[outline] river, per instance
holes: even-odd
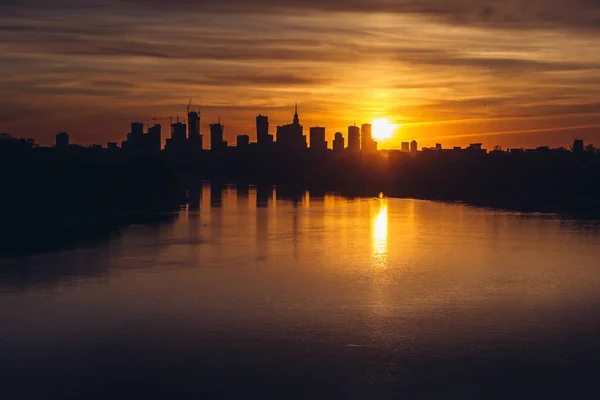
[[[554,215],[512,213],[462,205],[408,199],[354,198],[279,189],[204,184],[187,207],[164,221],[119,229],[112,234],[46,253],[0,258],[0,399],[43,398],[103,399],[114,398],[323,398],[331,399],[448,397],[545,398],[597,392],[595,371],[600,360],[600,223],[593,221],[564,219]]]

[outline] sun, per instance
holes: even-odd
[[[377,118],[372,121],[372,135],[374,140],[383,141],[389,139],[393,134],[397,126],[395,124],[391,124],[387,118]]]

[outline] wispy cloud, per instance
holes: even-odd
[[[547,124],[589,127],[588,137],[596,138],[591,118],[597,118],[600,89],[600,54],[596,52],[600,13],[600,2],[584,0],[456,0],[452,1],[422,0],[327,1],[241,0],[220,1],[86,0],[0,0],[0,109],[0,131],[36,136],[47,144],[58,130],[73,129],[82,142],[117,140],[126,132],[128,120],[180,114],[189,96],[204,105],[204,123],[221,115],[226,122],[226,134],[231,139],[238,133],[253,133],[253,116],[259,112],[268,112],[275,124],[289,120],[289,108],[296,100],[303,105],[301,117],[305,125],[327,125],[328,136],[352,123],[384,115],[413,127],[409,134],[426,141],[441,135],[448,138],[488,132],[520,132],[541,129],[550,145],[570,140],[565,128],[554,131]],[[556,116],[564,116],[569,122],[556,123]],[[479,123],[450,123],[442,121],[475,121]],[[35,112],[38,116],[33,122],[28,113]]]

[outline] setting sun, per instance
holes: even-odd
[[[393,134],[396,128],[396,125],[390,123],[387,118],[377,118],[372,121],[372,135],[374,140],[381,141],[389,139]]]

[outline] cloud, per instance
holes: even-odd
[[[595,0],[401,0],[331,0],[327,1],[315,0],[290,1],[285,0],[123,0],[57,0],[50,2],[43,0],[1,0],[0,7],[13,14],[23,14],[27,10],[38,10],[43,13],[52,10],[67,10],[82,9],[101,10],[110,9],[119,11],[128,10],[132,15],[153,12],[168,13],[172,12],[238,14],[281,14],[302,15],[308,12],[342,12],[368,14],[378,13],[418,15],[449,24],[520,29],[553,29],[560,28],[597,30],[600,26],[600,3]]]
[[[600,55],[595,51],[600,3],[595,1],[539,0],[522,1],[446,0],[303,1],[263,0],[186,1],[118,0],[0,0],[0,85],[5,93],[0,131],[53,137],[57,130],[80,130],[89,140],[101,138],[119,139],[129,120],[182,113],[190,96],[203,105],[206,122],[220,116],[228,122],[227,135],[253,131],[253,114],[266,111],[275,123],[288,121],[290,104],[300,101],[304,126],[326,125],[330,131],[342,130],[349,124],[384,115],[401,122],[484,120],[492,124],[487,131],[520,131],[521,118],[594,113],[600,93]],[[32,124],[20,108],[39,111],[37,124]],[[588,124],[587,117],[573,117],[572,125]]]

